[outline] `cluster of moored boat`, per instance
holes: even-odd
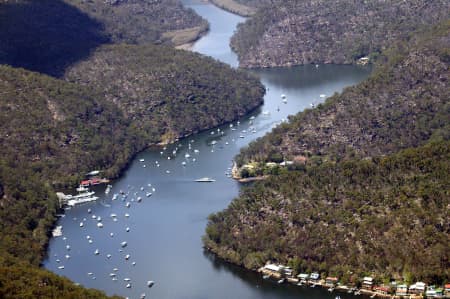
[[[133,202],[141,202],[143,197],[149,197],[157,190],[149,183],[146,187],[142,186],[139,190],[133,193],[130,191],[134,188],[130,186],[128,192],[122,191],[114,194],[111,199],[113,201],[123,201],[126,208],[130,208]],[[79,222],[79,227],[83,229],[83,228],[91,226],[94,224],[97,228],[103,230],[107,225],[102,217],[94,214],[93,212],[93,208],[87,208],[87,215],[81,219],[73,218],[73,220]],[[67,238],[63,234],[62,226],[58,225],[52,232],[54,237],[62,237],[65,243],[65,249],[67,252],[64,256],[66,260],[70,259],[71,257],[69,253],[73,251],[72,247],[68,243]],[[132,267],[136,266],[137,263],[131,259],[131,254],[125,252],[128,247],[128,241],[122,241],[118,243],[117,249],[120,254],[123,254],[123,259],[130,262]],[[119,267],[114,267],[108,275],[112,281],[119,281]],[[111,260],[112,256],[111,252],[104,254],[101,249],[97,248],[93,252],[93,256],[106,256],[106,260]],[[125,283],[124,287],[128,289],[134,287],[131,278],[125,277],[123,279]],[[120,217],[114,213],[109,214],[109,221],[118,222]],[[59,264],[58,269],[62,270],[66,268],[62,263],[61,259],[57,258],[55,263]],[[94,244],[94,237],[86,234],[86,239],[89,244]],[[156,283],[152,280],[148,280],[145,285],[150,288]],[[93,272],[87,272],[88,276],[94,280],[98,279]],[[108,194],[112,189],[112,185],[108,185],[104,193]],[[82,189],[86,187],[80,187],[76,190],[81,193],[90,191]],[[130,213],[124,213],[123,215],[126,220],[130,217]],[[130,232],[131,228],[125,225],[124,232]],[[114,232],[110,232],[109,237],[114,238],[115,236]],[[141,298],[145,298],[145,293],[141,293]]]
[[[112,201],[116,201],[122,200],[127,209],[131,208],[133,204],[142,202],[143,198],[151,197],[156,190],[150,183],[146,186],[141,186],[137,192],[132,192],[133,187],[129,187],[127,192],[123,191],[113,194]],[[70,207],[80,204],[95,201],[99,198],[94,191],[89,190],[87,186],[80,185],[77,189],[78,194],[74,195],[58,193],[58,197],[62,200],[63,203]],[[79,221],[79,227],[82,229],[91,225],[93,220],[97,229],[105,229],[107,225],[100,216],[96,216],[90,208],[86,212],[91,216],[73,220]],[[237,141],[237,139],[232,139],[221,143],[220,140],[225,134],[225,130],[219,129],[210,132],[210,136],[215,139],[209,142],[212,153],[216,149]],[[184,154],[184,160],[181,164],[185,168],[189,162],[194,162],[199,157],[200,151],[193,148],[194,140],[190,140],[187,145],[187,148]],[[123,240],[117,244],[119,252],[123,254],[123,260],[130,261],[131,266],[135,266],[136,262],[131,260],[131,254],[123,252],[128,248],[128,242]],[[182,150],[183,145],[180,143],[170,152],[167,151],[167,146],[163,148],[160,154],[170,160],[176,157],[178,152]],[[248,128],[240,129],[239,138],[245,138],[245,134],[257,132],[254,124],[255,116],[249,118]],[[108,275],[112,281],[118,281],[119,277],[119,270],[116,266]],[[53,231],[53,237],[63,237],[62,226],[57,226]],[[193,182],[215,182],[216,180],[210,177],[195,178]],[[123,278],[126,289],[133,288],[133,283],[130,277]],[[241,125],[240,120],[235,123],[229,124],[230,131],[236,131]],[[65,259],[70,259],[71,246],[66,243],[67,254],[64,255]],[[117,214],[111,213],[109,219],[115,222],[120,221]],[[98,247],[93,252],[93,256],[103,256],[104,254]],[[107,184],[105,191],[105,195],[109,195],[114,186]],[[95,239],[87,234],[86,239],[89,244],[93,244]],[[58,269],[66,269],[59,258],[55,260],[59,264]],[[147,167],[146,162],[144,158],[140,158],[139,161],[143,167]],[[155,283],[153,280],[147,280],[147,287],[152,287]],[[97,279],[93,272],[88,272],[88,276],[92,279]],[[227,176],[231,177],[231,166],[225,173]],[[270,111],[263,111],[262,116],[270,116]],[[112,257],[112,253],[106,253],[106,257],[109,261]],[[287,98],[283,94],[282,102],[287,104]],[[154,164],[157,168],[162,165],[156,160]],[[130,218],[130,213],[124,213],[124,218]],[[112,238],[116,235],[111,231],[108,236]],[[89,175],[97,175],[98,171],[89,173]],[[131,227],[125,227],[126,232],[130,231]],[[169,169],[165,170],[167,174],[171,173]],[[63,241],[68,240],[64,236]],[[146,297],[143,293],[141,297]],[[280,279],[279,283],[284,282]]]

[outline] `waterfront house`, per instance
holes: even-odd
[[[263,274],[278,278],[282,277],[281,276],[280,270],[281,270],[280,266],[273,264],[266,264],[261,270],[261,271]]]
[[[281,166],[287,166],[292,165],[295,163],[292,161],[284,161],[279,164]]]
[[[337,284],[338,280],[338,278],[336,277],[327,277],[325,280],[325,286],[328,287],[333,287]]]
[[[444,294],[444,290],[441,288],[436,288],[433,286],[429,286],[431,287],[428,287],[425,293],[426,298],[443,298]]]
[[[292,277],[293,272],[292,268],[283,265],[269,264],[271,263],[267,264],[262,268],[260,270],[264,275],[268,275],[272,277],[278,278],[285,277]]]
[[[368,290],[372,290],[373,286],[373,278],[371,277],[364,277],[362,283],[362,288]]]
[[[375,292],[382,295],[388,295],[390,292],[390,287],[382,285],[383,286],[375,286],[374,289]]]
[[[292,277],[293,275],[293,271],[291,267],[280,265],[281,269],[281,272],[284,276],[288,277]]]
[[[268,162],[267,161],[266,166],[272,168],[277,166],[278,164],[274,162]]]
[[[309,282],[314,284],[318,283],[320,276],[318,273],[314,272],[315,273],[311,273],[309,278]]]
[[[412,294],[423,294],[425,293],[426,285],[424,282],[416,282],[416,283],[410,286],[409,291]]]
[[[309,277],[309,274],[303,273],[300,274],[296,276],[299,278],[300,282],[305,283],[306,283]]]
[[[408,286],[405,284],[400,284],[402,285],[397,285],[396,291],[396,295],[399,296],[407,296],[408,294]]]
[[[446,298],[450,298],[450,284],[445,284],[444,290],[444,294]]]
[[[358,65],[363,65],[363,66],[368,64],[370,59],[368,58],[370,57],[362,57],[358,59],[357,62]]]

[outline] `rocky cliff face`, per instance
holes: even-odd
[[[449,2],[440,0],[434,1],[417,0],[411,1],[365,1],[347,0],[334,2],[319,0],[309,0],[305,1],[276,1],[271,5],[262,7],[257,14],[239,27],[231,42],[233,48],[238,54],[241,67],[264,67],[285,66],[316,63],[350,64],[360,57],[368,55],[375,55],[388,47],[396,40],[406,38],[408,34],[424,25],[437,23],[447,18],[450,11]]]

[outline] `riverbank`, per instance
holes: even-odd
[[[428,24],[430,25],[445,21],[448,17],[448,4],[444,1],[436,1],[430,2],[423,0],[415,2],[408,1],[394,4],[383,1],[371,1],[363,4],[350,1],[342,1],[330,6],[328,1],[317,1],[309,2],[289,0],[284,0],[266,7],[261,7],[251,20],[241,25],[231,39],[231,45],[233,49],[239,56],[240,67],[246,68],[277,67],[311,64],[354,64],[359,58],[367,56],[375,60],[380,54],[382,49],[386,49],[399,40],[403,39],[414,31]],[[380,26],[373,26],[373,19],[378,19]]]
[[[204,25],[191,28],[184,29],[171,31],[163,33],[162,36],[165,39],[169,39],[176,49],[181,49],[188,50],[192,47],[195,42],[208,33],[209,29],[209,24]]]
[[[255,14],[256,13],[256,9],[248,6],[243,5],[233,0],[209,0],[212,4],[222,9],[227,11],[238,15],[244,17],[249,17]]]

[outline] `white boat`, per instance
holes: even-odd
[[[113,186],[108,184],[106,190],[105,189],[105,194],[109,194],[110,191],[112,187]]]
[[[94,253],[95,255],[99,255],[99,250],[97,248]]]
[[[101,172],[97,170],[93,170],[95,171],[92,171],[86,174],[88,176],[95,176],[99,174]]]
[[[65,199],[67,200],[67,205],[72,206],[76,206],[74,205],[81,204],[87,202],[94,201],[98,199],[98,197],[94,196],[92,196],[96,193],[92,191],[88,192],[84,192],[77,195],[65,195]]]
[[[139,159],[140,162],[144,162],[146,160],[144,159]]]
[[[205,177],[197,179],[196,178],[195,182],[215,182],[216,180],[211,178]]]
[[[155,282],[150,280],[148,282],[147,280],[147,285],[149,288],[153,286]]]
[[[127,242],[125,241],[121,243],[121,247],[123,248],[127,246]]]
[[[76,191],[81,192],[88,191],[88,188],[85,187],[81,185],[80,184],[78,188],[76,188]]]
[[[98,222],[97,225],[98,228],[102,228],[103,226],[104,225],[100,222]]]
[[[62,226],[56,226],[54,230],[52,232],[52,236],[54,237],[58,237],[62,236]]]
[[[283,93],[281,96],[282,99],[285,99],[286,97],[285,93],[284,95]]]

